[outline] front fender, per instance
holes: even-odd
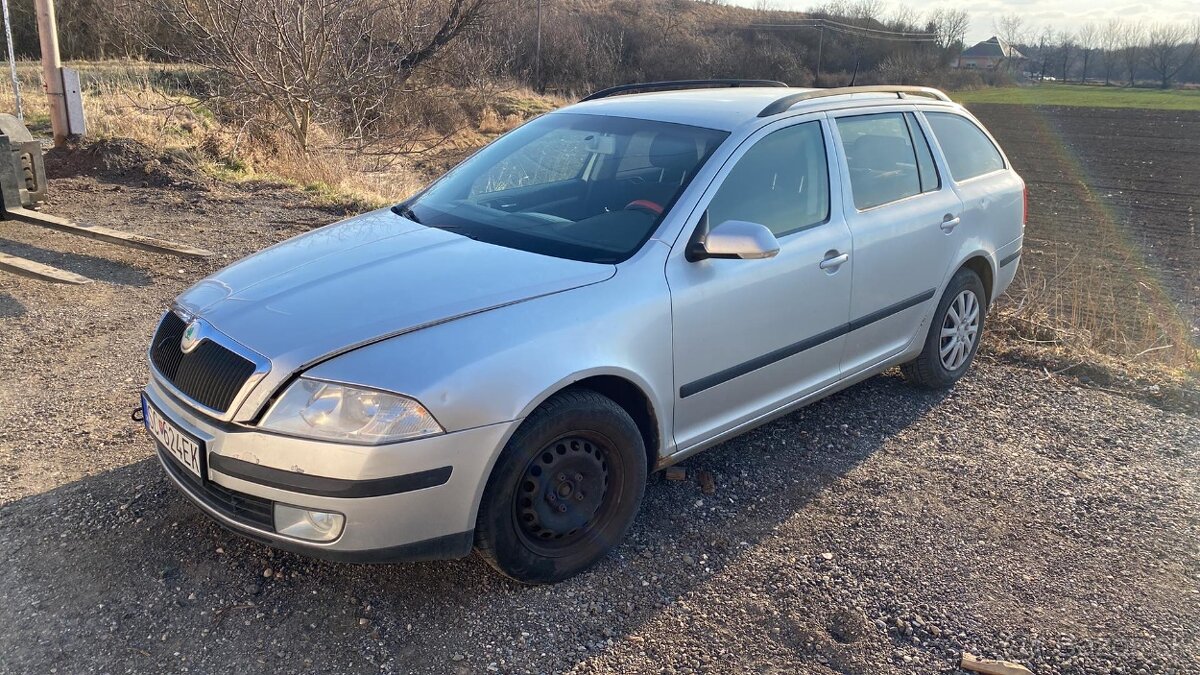
[[[636,384],[651,399],[659,425],[660,438],[669,439],[672,381],[670,302],[660,263],[627,267],[608,281],[473,315],[359,348],[313,367],[306,373],[314,377],[392,391],[417,398],[449,432],[524,418],[552,394],[578,380],[597,375],[616,375]]]

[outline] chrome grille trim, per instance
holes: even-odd
[[[164,322],[173,315],[174,320],[186,322],[192,318],[188,313],[175,307],[163,314],[155,330],[155,336],[146,352],[151,375],[159,386],[178,400],[215,419],[222,421],[232,421],[240,407],[253,389],[267,374],[271,368],[270,360],[230,338],[200,319],[197,337],[199,343],[191,352],[199,352],[206,343],[211,343],[210,349],[219,349],[233,354],[253,364],[254,369],[232,396],[226,408],[220,410],[205,404],[176,384],[176,380],[170,377],[159,368],[155,358],[155,350],[159,342],[159,332]],[[228,361],[222,366],[226,373],[232,372],[233,367]],[[196,386],[205,387],[216,386],[211,383],[193,382]],[[166,367],[172,367],[171,360],[160,358]],[[211,395],[211,389],[193,391],[205,391],[206,395]],[[177,362],[174,367],[180,368]],[[179,361],[184,357],[180,354]]]

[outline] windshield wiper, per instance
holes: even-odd
[[[422,224],[420,220],[408,205],[403,203],[391,207],[393,212],[418,224]]]

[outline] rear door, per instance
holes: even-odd
[[[878,362],[903,350],[914,337],[926,330],[925,320],[948,270],[951,247],[961,213],[961,201],[938,170],[924,130],[912,107],[896,107],[877,112],[847,112],[833,116],[844,166],[843,211],[853,239],[854,259],[850,317],[842,368],[847,373]]]
[[[931,140],[939,147],[949,174],[949,178],[963,203],[961,241],[964,247],[956,259],[978,250],[997,250],[1022,236],[1024,182],[1009,168],[1005,159],[995,143],[972,118],[957,113],[931,110],[926,110],[922,113],[931,132]],[[998,266],[1012,263],[1015,259],[997,261]]]

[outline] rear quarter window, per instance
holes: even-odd
[[[926,112],[925,115],[945,157],[952,178],[959,182],[1005,168],[1004,160],[996,147],[977,125],[970,120],[959,115],[948,113]]]

